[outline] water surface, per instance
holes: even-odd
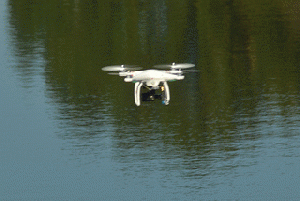
[[[296,200],[300,197],[299,150],[300,141],[299,136],[299,53],[300,48],[299,27],[300,20],[298,1],[293,0],[279,1],[213,1],[190,0],[178,1],[88,1],[79,0],[42,2],[33,0],[1,1],[1,37],[0,56],[2,61],[0,76],[0,150],[1,155],[0,176],[0,199],[6,200],[224,200]],[[138,64],[149,70],[154,64],[195,62],[198,73],[188,73],[184,80],[170,83],[171,97],[170,105],[165,106],[158,102],[144,102],[139,108],[134,105],[133,84],[123,82],[121,77],[108,75],[100,69],[106,65],[123,64]]]

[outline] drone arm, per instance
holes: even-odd
[[[165,105],[168,105],[170,100],[170,92],[169,87],[166,81],[163,83],[165,90],[165,101],[164,99]]]
[[[143,84],[142,82],[136,82],[135,85],[135,104],[138,106],[140,106],[140,91]]]

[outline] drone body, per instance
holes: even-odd
[[[172,81],[180,80],[184,79],[183,73],[182,69],[190,68],[196,66],[193,64],[177,64],[173,63],[172,65],[157,65],[153,67],[160,68],[168,68],[171,70],[157,70],[153,69],[142,71],[133,71],[141,68],[133,67],[128,67],[123,65],[119,66],[108,66],[101,69],[104,71],[119,71],[118,76],[125,76],[124,82],[131,82],[135,83],[135,88],[134,92],[135,96],[135,104],[140,107],[141,101],[151,101],[157,99],[161,99],[163,104],[168,105],[170,100],[170,91],[167,82]],[[142,89],[144,89],[148,92],[142,93]],[[157,90],[161,92],[161,94],[156,94]]]

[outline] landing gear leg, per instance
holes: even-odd
[[[140,99],[141,93],[140,95],[141,88],[143,84],[144,83],[138,82],[136,82],[135,85],[135,104],[138,106],[140,106]]]
[[[169,87],[167,83],[168,82],[163,82],[164,92],[164,100],[162,102],[163,104],[168,105],[170,100],[170,92]]]

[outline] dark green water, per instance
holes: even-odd
[[[218,0],[183,0],[179,1],[159,0],[148,1],[144,0],[53,0],[49,1],[35,0],[3,0],[0,4],[1,17],[0,52],[1,63],[0,76],[0,200],[298,200],[300,196],[299,148],[300,144],[299,128],[300,124],[300,59],[300,5],[297,0]],[[119,64],[136,64],[148,69],[157,64],[172,63],[195,63],[198,73],[188,73],[184,80],[170,83],[171,97],[170,105],[165,106],[158,102],[147,102],[138,107],[134,105],[133,83],[124,83],[121,77],[109,75],[100,69],[105,66]]]

